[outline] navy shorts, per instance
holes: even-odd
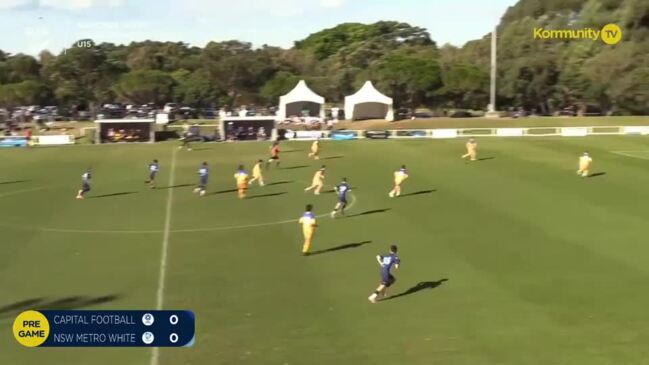
[[[149,176],[149,180],[155,180],[156,174],[156,172],[150,172]]]
[[[387,287],[390,287],[396,280],[396,279],[391,273],[384,271],[382,271],[381,274],[381,284]]]
[[[206,187],[208,181],[207,177],[204,177],[200,178],[200,181],[199,186],[203,188]]]
[[[339,197],[338,199],[339,203],[343,204],[344,205],[348,204],[347,203],[347,198],[345,197]]]
[[[89,192],[91,189],[90,185],[86,183],[83,183],[81,188],[82,192]]]

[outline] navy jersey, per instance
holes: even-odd
[[[150,177],[154,177],[159,170],[160,168],[158,163],[150,163],[148,167]]]
[[[90,190],[90,185],[91,175],[90,171],[87,171],[82,174],[82,187],[81,189],[85,192],[91,191]]]
[[[149,172],[154,173],[158,172],[160,168],[158,163],[150,163],[148,167],[149,171]]]
[[[347,194],[351,189],[348,184],[348,183],[344,181],[337,185],[335,190],[336,190],[338,197],[339,201],[344,202],[348,201],[347,200]]]
[[[206,178],[207,178],[209,174],[209,171],[208,167],[204,166],[203,166],[199,168],[198,173],[201,178],[205,177]]]
[[[207,182],[209,174],[209,170],[207,166],[201,166],[198,171],[198,172],[200,179],[201,185],[205,185]]]
[[[384,273],[389,274],[393,266],[396,265],[400,264],[400,260],[396,254],[392,253],[385,255],[380,255],[380,257],[381,271]]]

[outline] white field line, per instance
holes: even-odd
[[[166,208],[161,252],[159,270],[156,298],[156,309],[159,310],[163,309],[166,272],[171,222],[173,194],[174,189],[168,189]],[[172,152],[171,164],[170,169],[168,186],[174,186],[174,182],[176,159],[176,149],[174,145]],[[160,352],[158,347],[153,347],[152,349],[150,363],[152,365],[158,365]]]
[[[226,230],[239,229],[251,228],[274,225],[292,223],[297,223],[298,218],[294,218],[296,219],[291,219],[273,222],[260,223],[254,224],[237,225],[231,226],[213,227],[190,229],[179,229],[173,230],[170,232],[177,233],[186,233],[205,232]],[[351,209],[356,202],[356,197],[350,192],[351,201],[349,205],[346,209],[347,210]],[[322,213],[324,214],[317,215],[316,218],[320,218],[325,217],[330,215],[330,213]]]
[[[166,230],[104,230],[82,229],[55,228],[41,227],[20,227],[12,225],[8,225],[0,224],[1,226],[32,231],[35,230],[44,232],[63,233],[92,234],[159,234],[161,233],[165,234]],[[277,221],[237,225],[214,227],[193,228],[183,229],[168,229],[167,235],[171,233],[194,233],[231,230],[261,227],[292,223],[297,222],[298,218]],[[28,189],[13,192],[2,195],[0,197],[17,194],[30,191],[44,189],[44,187],[40,188]],[[350,192],[351,201],[345,210],[350,210],[355,204],[357,199],[353,192]],[[318,218],[329,216],[329,213],[325,213],[315,216]],[[171,197],[171,192],[167,194]],[[168,197],[168,202],[171,200]]]
[[[24,193],[35,191],[44,189],[47,187],[35,187],[33,188],[17,190],[5,193],[0,194],[0,198],[19,194]]]
[[[632,158],[636,158],[640,159],[649,160],[649,150],[636,150],[634,151],[609,151],[612,153],[623,156]],[[640,156],[633,153],[642,153],[647,155],[646,157],[644,156]]]

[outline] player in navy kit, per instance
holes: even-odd
[[[334,189],[337,194],[338,201],[334,209],[331,213],[331,218],[335,218],[337,213],[343,216],[345,215],[345,209],[347,205],[347,193],[351,191],[351,189],[348,183],[346,178],[343,178],[341,182],[336,186],[335,185]]]
[[[379,295],[385,296],[387,289],[392,285],[393,285],[396,279],[391,273],[392,266],[393,268],[398,269],[400,264],[400,260],[397,254],[397,245],[390,245],[390,253],[385,255],[377,255],[376,258],[378,262],[381,267],[381,283],[375,291],[368,298],[371,303],[377,303],[377,299]]]
[[[150,188],[155,189],[155,181],[156,175],[159,170],[159,164],[157,159],[154,159],[148,166],[149,176],[148,180],[144,183],[148,184]]]
[[[207,162],[203,162],[198,171],[199,177],[199,186],[194,189],[194,193],[198,193],[201,195],[199,196],[204,196],[208,180],[209,172],[208,166]]]
[[[82,175],[82,186],[80,190],[79,189],[77,194],[76,199],[84,199],[86,193],[87,193],[91,190],[90,183],[92,177],[91,174],[91,170],[89,167]]]

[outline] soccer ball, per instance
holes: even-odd
[[[200,192],[200,196],[205,196],[205,190],[201,190]]]
[[[200,188],[195,188],[193,191],[193,193],[197,193],[200,192]]]

